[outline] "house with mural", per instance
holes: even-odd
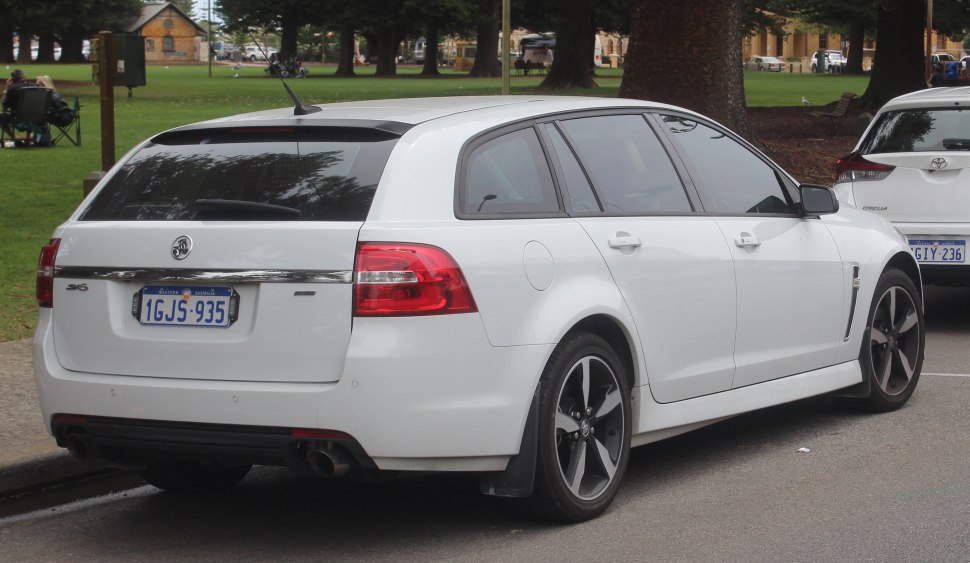
[[[145,62],[175,62],[196,63],[206,59],[200,52],[206,39],[206,31],[197,24],[174,4],[170,2],[153,0],[145,2],[141,15],[127,24],[124,29],[125,32],[139,35],[145,37]]]

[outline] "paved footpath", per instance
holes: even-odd
[[[27,339],[0,343],[0,498],[20,490],[44,485],[98,471],[102,466],[97,462],[73,459],[64,449],[59,448],[46,430],[38,403],[33,375],[31,341]]]

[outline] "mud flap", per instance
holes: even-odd
[[[505,497],[530,497],[533,490],[537,453],[537,439],[538,429],[537,412],[539,400],[539,387],[537,386],[531,404],[524,430],[518,454],[512,457],[504,471],[484,474],[480,482],[480,491],[487,495]]]

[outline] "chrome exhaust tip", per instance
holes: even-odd
[[[350,460],[344,452],[338,449],[317,449],[307,453],[307,459],[315,474],[325,477],[339,477],[347,474],[350,468]]]

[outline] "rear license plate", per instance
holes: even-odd
[[[132,299],[132,314],[143,325],[193,326],[198,327],[213,327],[224,328],[229,326],[237,319],[239,296],[231,287],[192,287],[170,286],[145,286]]]
[[[966,240],[941,240],[919,239],[910,239],[908,243],[918,262],[923,263],[964,263],[966,255]]]

